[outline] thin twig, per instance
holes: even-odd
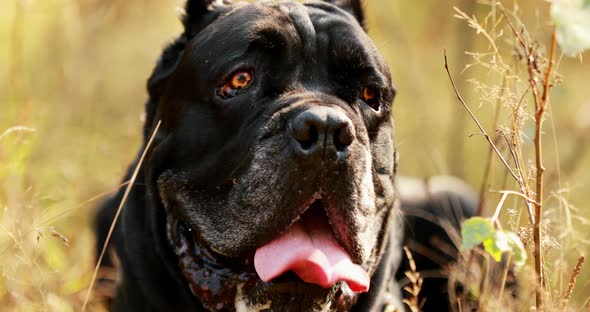
[[[502,136],[506,142],[507,144],[508,149],[511,155],[516,168],[517,172],[519,172],[519,175],[522,176],[522,173],[520,168],[519,159],[517,154],[515,150],[512,146],[512,144],[508,137],[503,132]]]
[[[505,201],[509,194],[507,193],[503,193],[501,198],[492,217],[491,217],[490,221],[492,224],[496,224],[498,220],[499,216],[500,213]],[[499,221],[497,225],[498,227],[500,226]]]
[[[548,98],[549,90],[552,86],[552,84],[550,84],[550,79],[552,72],[555,60],[554,61],[556,46],[556,33],[554,30],[552,33],[550,50],[549,61],[548,67],[546,72],[543,87],[543,91],[541,99],[543,106],[542,108],[545,109],[546,107],[547,102]]]
[[[538,58],[533,52],[533,46],[527,44],[523,38],[516,30],[510,19],[506,18],[507,22],[515,36],[524,50],[526,58],[529,77],[529,82],[531,89],[535,106],[535,136],[534,140],[535,150],[536,172],[536,194],[535,213],[533,225],[533,229],[535,268],[535,272],[537,277],[536,298],[536,305],[537,311],[544,311],[544,304],[543,291],[545,284],[542,263],[541,227],[543,196],[543,175],[545,170],[542,160],[542,124],[548,101],[549,90],[551,87],[550,80],[554,63],[556,44],[556,34],[554,29],[552,33],[548,67],[545,73],[542,93],[540,94],[539,86],[536,79],[538,71]],[[506,14],[502,8],[503,14],[507,17]]]
[[[479,200],[476,216],[482,216],[486,205],[486,195],[488,190],[489,184],[489,178],[492,168],[491,163],[492,165],[493,153],[493,149],[490,145],[488,152],[485,169],[484,170],[484,174],[480,188],[479,193]]]
[[[14,126],[7,129],[2,133],[0,135],[0,141],[11,134],[14,133],[22,132],[27,133],[32,133],[36,132],[36,129],[34,128],[23,126]]]
[[[515,195],[521,197],[526,201],[536,204],[535,200],[532,199],[524,194],[515,191],[507,190],[497,191],[502,194],[502,195],[500,200],[493,215],[490,220],[492,223],[496,223],[498,221],[501,210],[508,195]]]
[[[556,46],[556,35],[555,30],[552,33],[548,67],[545,74],[542,97],[536,108],[535,119],[536,124],[534,141],[535,145],[536,177],[536,192],[535,217],[535,221],[533,229],[534,242],[535,246],[534,254],[535,260],[535,271],[537,274],[537,307],[539,311],[543,311],[543,292],[544,280],[542,266],[541,226],[543,197],[543,177],[545,170],[543,163],[542,150],[542,124],[548,101],[548,94],[550,87],[549,81],[554,63],[554,58]],[[532,67],[529,61],[529,71],[531,84],[535,83],[532,72]],[[533,91],[536,92],[536,87],[533,85]]]
[[[498,156],[509,172],[517,182],[519,179],[513,171],[496,146],[479,121],[463,99],[461,95],[456,87],[455,83],[449,70],[448,62],[446,53],[446,49],[444,52],[445,68],[455,93],[458,99],[467,111],[478,127],[482,133],[482,134],[487,140]]]
[[[487,140],[493,149],[514,179],[517,181],[522,191],[525,193],[527,192],[527,188],[526,183],[522,177],[523,177],[522,173],[520,174],[520,178],[516,175],[510,166],[500,152],[492,140],[474,114],[469,108],[459,92],[450,73],[446,53],[446,49],[444,52],[445,68],[455,93],[458,99],[470,115],[479,128],[483,135]],[[535,224],[535,217],[533,209],[529,201],[525,201],[525,205],[527,206],[527,210],[531,224]]]
[[[82,202],[76,206],[72,208],[64,210],[53,216],[49,218],[39,222],[35,227],[40,227],[49,224],[53,222],[59,218],[65,215],[81,208],[82,207],[111,194],[117,191],[131,182],[129,181],[125,181],[116,187],[108,191],[103,192],[93,196]]]
[[[38,229],[47,225],[55,221],[59,218],[88,204],[92,202],[102,198],[112,193],[117,191],[121,188],[130,183],[126,181],[116,187],[110,190],[96,195],[82,202],[75,207],[63,211],[53,216],[38,223],[35,222],[34,228],[19,235],[20,236],[25,236],[30,234],[35,231],[38,231]],[[0,250],[0,254],[4,254],[9,247],[3,248],[5,249]]]
[[[493,156],[493,150],[490,145],[488,152],[484,174],[484,175],[480,189],[479,198],[479,202],[477,210],[477,215],[482,217],[484,208],[486,205],[486,200],[487,188],[489,181],[489,177],[492,166],[491,167]],[[496,102],[496,109],[493,118],[492,124],[497,125],[499,116],[500,115],[501,101],[507,87],[507,80],[505,74],[504,76],[503,83],[501,93]],[[495,143],[498,137],[497,130],[494,139]]]
[[[125,190],[125,192],[114,217],[110,227],[105,241],[102,248],[100,255],[96,264],[86,296],[81,311],[85,312],[88,303],[92,292],[99,268],[105,253],[113,232],[116,224],[127,198],[136,179],[140,169],[148,150],[152,143],[161,124],[159,120],[138,162],[130,180]]]
[[[506,264],[503,266],[502,279],[498,298],[502,298],[505,289],[507,277],[511,267],[512,253],[508,253],[508,258],[507,256]]]
[[[536,201],[533,199],[522,193],[510,190],[501,190],[496,192],[503,194],[509,194],[519,196],[528,201],[534,204],[536,204]]]

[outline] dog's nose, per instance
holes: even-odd
[[[299,114],[290,122],[289,127],[293,140],[295,151],[298,155],[307,156],[321,154],[325,152],[327,156],[335,155],[338,159],[345,158],[348,153],[348,147],[354,142],[355,132],[352,122],[341,109],[337,108],[322,106],[316,106],[307,109]]]

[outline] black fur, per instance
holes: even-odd
[[[346,10],[352,14],[357,20],[359,24],[365,28],[365,15],[362,0],[328,0],[328,2]]]
[[[416,207],[409,203],[403,207],[434,213],[438,218],[432,222],[412,221],[404,241],[399,197],[395,191],[395,149],[390,111],[395,92],[387,66],[363,29],[364,16],[360,0],[314,2],[304,5],[295,2],[244,4],[233,5],[225,2],[188,0],[183,21],[185,32],[165,49],[149,79],[144,132],[144,148],[158,121],[162,123],[124,207],[109,248],[115,251],[121,266],[112,311],[178,311],[235,310],[234,303],[243,298],[246,305],[269,304],[270,311],[312,311],[319,302],[328,301],[333,311],[380,311],[389,303],[401,306],[402,293],[394,274],[407,268],[400,265],[402,244],[412,239],[428,244],[435,235],[450,244],[450,238],[435,225],[445,219],[460,220],[454,214],[439,210],[436,202],[422,193],[423,200]],[[364,265],[372,276],[370,292],[358,296],[344,295],[341,283],[325,289],[295,280],[285,284],[281,281],[261,282],[243,262],[250,258],[254,250],[275,238],[293,222],[320,193],[335,237],[356,263]],[[324,153],[312,157],[299,151],[290,126],[304,113],[317,113],[319,108],[331,120],[340,119],[349,132],[347,147],[335,147],[323,141]],[[238,96],[227,99],[219,96],[219,88],[236,69],[253,72],[253,84]],[[175,250],[170,221],[178,218],[194,237],[196,243],[211,256]],[[97,245],[101,248],[121,197],[122,191],[102,206],[96,219]],[[438,288],[447,285],[445,280],[432,282],[427,280],[425,284],[427,302],[437,302],[437,312],[448,305],[448,298]],[[358,98],[366,86],[378,91],[378,104],[369,105]],[[473,202],[463,199],[456,208],[472,215]],[[419,267],[431,265],[430,259],[417,257]],[[203,270],[202,261],[214,261],[214,268]],[[102,266],[112,266],[116,261],[107,257]],[[343,136],[335,131],[330,139],[338,140]],[[123,180],[129,180],[136,160]],[[286,285],[296,285],[285,294]],[[412,235],[417,226],[421,235]],[[434,263],[439,268],[446,264]]]

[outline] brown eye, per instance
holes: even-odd
[[[368,105],[372,108],[377,111],[379,110],[379,104],[380,106],[379,100],[378,91],[373,88],[369,87],[364,87],[362,90],[361,95],[361,99]]]
[[[249,71],[239,71],[234,73],[226,83],[217,89],[217,95],[225,99],[233,97],[237,95],[249,87],[253,79],[253,74]]]
[[[242,71],[244,72],[239,72],[233,75],[231,82],[232,87],[236,89],[239,89],[247,87],[250,83],[252,79],[250,72],[248,72]]]

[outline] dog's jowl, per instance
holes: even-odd
[[[363,12],[360,0],[300,2],[261,1],[253,4],[189,0],[183,17],[184,33],[165,49],[148,82],[144,149],[157,124],[161,124],[122,212],[109,247],[119,260],[105,259],[103,266],[121,263],[111,310],[127,311],[382,311],[387,304],[403,310],[401,289],[395,278],[401,260],[404,222],[394,181],[396,154],[391,113],[395,91],[388,67],[363,28]],[[104,204],[97,218],[98,245],[101,249],[121,198],[122,192]],[[423,295],[427,302],[438,302],[438,311],[448,306],[444,286]]]

